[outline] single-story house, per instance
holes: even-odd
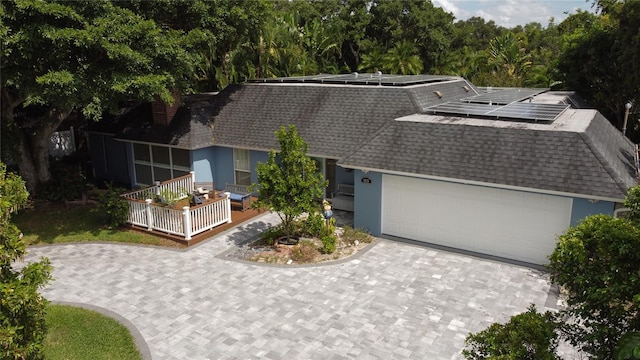
[[[283,125],[294,124],[329,183],[325,196],[330,199],[338,189],[350,189],[351,203],[355,226],[365,228],[374,235],[393,236],[536,264],[544,264],[555,246],[557,235],[589,214],[614,214],[629,188],[638,184],[637,148],[598,112],[584,107],[575,93],[523,88],[478,88],[461,77],[425,75],[408,76],[356,73],[343,75],[323,75],[255,80],[227,87],[219,93],[187,96],[172,106],[155,103],[136,106],[105,127],[98,125],[89,133],[95,176],[139,186],[179,176],[194,170],[197,184],[223,189],[227,183],[248,184],[256,181],[255,164],[266,161],[269,150],[279,148],[274,132]]]

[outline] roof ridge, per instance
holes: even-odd
[[[599,148],[594,140],[590,131],[595,125],[595,121],[592,121],[586,129],[582,132],[578,132],[578,136],[582,139],[585,144],[591,151],[591,152],[602,166],[618,188],[624,194],[628,193],[628,188],[623,184],[622,177],[609,163],[606,158],[606,156],[600,148]],[[595,116],[594,120],[599,117]]]
[[[367,139],[361,142],[359,146],[353,148],[353,150],[342,157],[336,162],[339,166],[343,160],[348,158],[360,150],[360,149],[368,144],[380,134],[395,123],[395,119],[387,121],[382,125]]]

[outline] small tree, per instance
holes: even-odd
[[[256,170],[258,177],[258,183],[253,186],[253,191],[257,190],[259,198],[252,206],[260,208],[267,208],[278,213],[281,218],[286,237],[290,238],[293,233],[293,223],[296,217],[305,212],[311,213],[317,210],[316,200],[322,197],[324,188],[329,184],[317,171],[316,164],[307,154],[308,146],[298,134],[294,125],[289,125],[288,129],[283,127],[275,133],[280,145],[280,151],[277,155],[274,149],[270,151],[268,161],[257,165]]]
[[[12,269],[12,263],[23,258],[26,253],[26,245],[21,239],[22,235],[17,227],[10,222],[11,213],[25,205],[28,195],[24,181],[15,174],[7,173],[5,164],[0,163],[0,359],[42,359],[42,343],[46,332],[44,320],[46,301],[37,291],[51,280],[51,268],[47,259],[43,258],[40,262],[27,264],[20,270]]]
[[[578,225],[569,229],[560,236],[557,246],[550,258],[551,281],[567,290],[567,299],[568,309],[564,312],[572,317],[576,324],[564,326],[570,342],[598,359],[609,359],[614,357],[616,347],[621,336],[626,333],[640,330],[640,308],[637,296],[640,292],[640,229],[631,221],[624,219],[617,219],[604,215],[595,215],[586,218]]]
[[[557,325],[554,318],[554,314],[548,312],[541,314],[537,312],[536,307],[532,303],[527,312],[512,316],[510,321],[504,324],[494,323],[488,328],[478,333],[469,335],[465,341],[466,347],[463,351],[464,358],[473,360],[488,359],[516,359],[549,360],[559,359],[556,353],[558,344]]]

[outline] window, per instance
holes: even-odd
[[[234,163],[235,183],[241,185],[251,185],[251,176],[249,154],[249,150],[241,149],[234,149],[233,153],[234,159]]]
[[[178,149],[162,146],[135,143],[133,144],[134,156],[134,163],[136,182],[139,185],[150,185],[155,181],[164,181],[185,175],[190,172],[190,158],[188,150]]]

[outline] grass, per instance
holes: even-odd
[[[45,319],[48,330],[44,343],[44,354],[46,359],[51,360],[81,359],[104,360],[127,360],[142,359],[131,335],[126,327],[115,320],[91,310],[65,305],[50,305],[47,309],[47,313]]]
[[[38,202],[31,208],[22,210],[11,218],[24,235],[23,239],[27,245],[98,241],[118,242],[155,245],[170,247],[180,247],[183,246],[173,241],[127,228],[117,229],[109,229],[104,226],[103,216],[94,205],[71,205],[67,207],[59,203]]]

